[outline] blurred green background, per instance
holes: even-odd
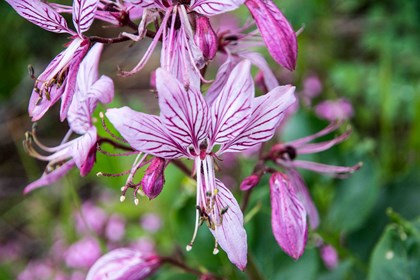
[[[191,238],[194,218],[194,183],[173,167],[167,168],[165,189],[157,199],[150,201],[143,198],[136,207],[130,199],[119,204],[120,189],[126,178],[96,178],[95,172],[119,172],[129,168],[134,158],[110,158],[98,154],[98,163],[88,177],[80,178],[76,170],[56,184],[36,191],[24,197],[21,192],[27,184],[40,176],[45,165],[25,155],[21,144],[25,131],[30,129],[31,123],[26,110],[33,82],[27,73],[27,64],[34,65],[37,76],[61,49],[66,40],[65,35],[51,34],[22,19],[3,0],[0,4],[0,148],[0,245],[16,244],[15,255],[0,250],[0,279],[14,279],[32,260],[48,258],[58,230],[69,245],[80,238],[75,231],[73,217],[85,200],[94,201],[108,213],[120,213],[127,221],[126,234],[121,246],[142,236],[153,239],[160,254],[182,254],[188,264],[233,279],[420,279],[420,5],[420,1],[316,0],[285,0],[276,2],[297,31],[303,25],[305,30],[299,35],[299,59],[296,71],[291,75],[274,66],[282,83],[293,82],[300,93],[306,78],[312,75],[319,77],[323,87],[322,93],[313,102],[344,97],[352,102],[355,113],[350,122],[354,132],[347,142],[310,159],[323,163],[351,165],[363,160],[364,167],[348,179],[340,180],[304,172],[304,177],[321,215],[321,227],[310,234],[307,248],[301,260],[294,261],[282,252],[271,234],[268,179],[264,178],[253,194],[246,215],[250,263],[246,272],[239,272],[227,259],[223,252],[216,256],[212,256],[213,239],[207,229],[201,228],[195,248],[187,254],[183,249]],[[150,71],[158,66],[158,61],[149,62],[143,74],[125,80],[116,75],[117,64],[128,69],[140,59],[139,50],[145,45],[125,43],[105,48],[100,71],[114,78],[118,96],[112,105],[116,107],[129,104],[132,108],[153,111],[156,106],[145,105],[156,101],[148,86]],[[310,107],[302,107],[291,120],[280,139],[292,139],[313,133],[327,125],[318,119]],[[67,129],[66,124],[59,124],[56,107],[40,123],[40,138],[50,145],[59,144]],[[233,175],[232,187],[239,199],[242,195],[238,190],[239,182],[250,174],[254,160],[239,157],[238,163],[220,173]],[[320,237],[337,249],[340,265],[329,271],[322,263],[315,240]],[[153,235],[140,227],[138,220],[147,213],[156,213],[162,218],[163,227]],[[153,279],[195,279],[180,270],[169,266],[163,266]],[[108,29],[99,32],[105,36],[117,35],[119,30]],[[243,9],[237,13],[244,20],[249,14]],[[63,265],[61,269],[67,273],[72,270]],[[102,25],[97,23],[94,27],[99,30]]]

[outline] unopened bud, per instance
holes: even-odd
[[[246,191],[251,189],[255,187],[259,182],[260,178],[256,174],[252,174],[244,179],[241,183],[240,188],[242,191]]]
[[[162,190],[165,181],[164,176],[164,169],[167,162],[162,158],[155,157],[152,161],[146,171],[141,183],[143,187],[143,191],[146,196],[152,199],[159,195]]]
[[[320,254],[323,261],[326,267],[331,270],[331,269],[335,268],[338,264],[338,256],[336,251],[335,248],[330,245],[323,245],[320,250]]]
[[[194,38],[195,42],[202,52],[204,56],[207,60],[212,60],[215,56],[217,51],[218,45],[218,40],[216,34],[212,28],[208,17],[204,16],[196,16],[196,32]]]

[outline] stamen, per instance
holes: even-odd
[[[97,172],[96,176],[100,177],[104,176],[102,177],[118,177],[123,176],[129,174],[131,170],[126,170],[128,171],[124,171],[120,173],[109,173]]]
[[[217,239],[215,239],[215,245],[213,251],[213,255],[217,255],[219,252]]]
[[[126,198],[125,195],[121,195],[120,198],[120,202],[124,202],[125,198]]]
[[[120,141],[126,143],[128,142],[124,139],[118,136],[117,136],[109,130],[105,122],[105,117],[102,111],[101,113],[100,111],[99,116],[101,120],[102,126],[107,133],[113,138],[118,141]]]
[[[137,151],[121,153],[114,153],[108,152],[104,150],[100,147],[100,144],[97,144],[97,151],[105,155],[110,156],[128,156],[136,154],[138,154],[138,152]]]

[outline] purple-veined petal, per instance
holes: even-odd
[[[290,183],[294,189],[298,197],[302,203],[308,215],[310,227],[315,230],[319,225],[320,220],[318,212],[316,207],[313,201],[305,184],[303,179],[298,171],[294,167],[286,168],[287,174],[290,180]]]
[[[250,69],[251,65],[249,61],[245,60],[237,65],[230,74],[228,79],[222,90],[211,106],[211,116],[212,120],[210,136],[210,140],[211,144],[223,144],[233,139],[241,133],[248,122],[251,114],[251,104],[254,93],[254,84],[251,76]]]
[[[324,151],[342,142],[348,138],[351,134],[352,131],[353,130],[349,129],[342,134],[338,136],[333,139],[321,142],[315,143],[308,143],[304,145],[297,149],[296,149],[298,154],[310,154]]]
[[[164,128],[159,117],[137,112],[127,107],[123,107],[118,109],[108,109],[106,115],[114,126],[133,148],[139,151],[167,159],[176,158],[187,155],[186,151],[180,147],[178,143],[173,141],[171,137]]]
[[[95,14],[99,0],[75,0],[73,1],[73,5],[72,16],[74,25],[78,34],[81,35],[81,34],[89,29],[95,17]]]
[[[139,280],[146,279],[160,267],[160,259],[156,256],[145,256],[140,252],[126,248],[120,248],[112,251],[99,258],[90,269],[86,278],[88,280]]]
[[[295,102],[295,98],[294,93],[295,87],[288,85],[284,86],[279,86],[263,96],[256,97],[253,102],[252,111],[249,121],[245,127],[238,136],[223,146],[220,152],[234,152],[248,149],[258,144],[269,140],[273,136],[278,125],[284,114],[284,111]]]
[[[284,16],[271,0],[247,0],[245,3],[255,20],[256,24],[260,31],[264,41],[271,55],[277,63],[289,70],[294,70],[296,65],[297,53],[297,43],[296,34],[287,20]]]
[[[220,14],[228,12],[236,9],[245,2],[243,1],[245,0],[191,0],[190,6],[190,10],[191,9],[200,14],[207,16],[211,16]]]
[[[97,140],[97,132],[95,127],[91,127],[83,136],[79,137],[73,146],[71,150],[73,159],[76,165],[80,170],[87,160],[93,146],[94,147],[95,147]]]
[[[315,139],[328,134],[336,130],[341,126],[342,122],[333,122],[328,125],[328,126],[314,134],[301,138],[288,142],[288,145],[292,146],[296,149]]]
[[[83,59],[81,63],[80,62],[80,67],[77,76],[77,89],[85,93],[86,94],[89,90],[93,83],[98,80],[99,75],[98,73],[98,69],[100,58],[103,48],[103,44],[95,43]]]
[[[246,51],[248,52],[240,52],[238,55],[243,58],[249,60],[262,71],[265,85],[269,91],[270,91],[276,87],[280,85],[279,84],[275,76],[267,62],[264,57],[260,54],[256,52],[250,52]]]
[[[295,259],[297,259],[303,254],[307,239],[307,231],[306,212],[304,207],[297,196],[294,189],[290,184],[289,179],[284,175],[276,171],[270,178],[270,193],[272,213],[272,218],[271,216],[273,234],[280,247],[290,256]]]
[[[37,0],[6,0],[18,13],[20,15],[29,21],[33,23],[46,30],[57,33],[67,33],[74,34],[74,32],[68,29],[67,24],[64,18],[57,12],[51,7],[47,4],[41,1]]]
[[[239,268],[239,269],[244,270],[247,263],[247,235],[243,225],[243,215],[239,205],[230,191],[224,186],[222,182],[216,179],[217,189],[218,187],[218,193],[216,196],[216,200],[214,212],[215,212],[215,223],[216,225],[215,230],[211,230],[212,233],[222,249],[227,253],[229,260]]]
[[[23,193],[26,194],[40,187],[49,185],[57,181],[65,175],[75,164],[73,160],[70,160],[65,163],[59,167],[48,173],[44,172],[43,176],[42,177],[25,187]]]
[[[193,88],[187,92],[184,87],[173,75],[161,68],[156,71],[157,88],[159,99],[159,104],[161,111],[160,117],[162,122],[176,141],[186,147],[192,144],[198,152],[200,142],[206,137],[208,124],[208,107],[203,97],[199,91]]]
[[[220,66],[216,75],[216,78],[207,91],[205,98],[209,106],[212,106],[213,103],[221,92],[229,77],[229,73],[231,73],[236,64],[234,60],[230,54],[228,54],[226,59],[224,63]]]
[[[88,97],[91,98],[99,100],[101,103],[106,104],[111,102],[114,96],[114,85],[113,81],[110,77],[103,75],[90,87],[88,94]]]

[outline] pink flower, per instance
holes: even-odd
[[[151,214],[146,214],[142,216],[140,223],[143,229],[144,229],[152,233],[154,233],[158,231],[162,226],[162,221],[158,214],[149,213]]]
[[[331,270],[335,268],[338,264],[338,256],[336,251],[334,247],[330,245],[322,245],[320,249],[320,254],[323,261],[326,267]]]
[[[99,77],[97,69],[102,48],[102,44],[96,44],[91,50],[83,61],[80,66],[80,70],[77,76],[77,83],[75,89],[74,97],[71,104],[68,109],[68,121],[70,128],[68,133],[59,146],[53,147],[46,147],[37,139],[34,128],[32,132],[27,134],[27,139],[24,143],[27,151],[30,155],[38,159],[49,162],[41,178],[30,184],[24,190],[25,194],[37,188],[53,183],[65,175],[72,167],[77,166],[82,176],[87,175],[93,166],[95,159],[96,152],[97,132],[95,126],[93,126],[91,116],[98,102],[109,103],[112,99],[114,92],[113,82],[109,77],[103,76]],[[34,143],[41,149],[51,154],[47,156],[40,155],[33,146]],[[75,139],[68,141],[70,135],[74,132],[82,136]]]
[[[99,258],[90,269],[86,278],[88,280],[123,280],[134,279],[139,280],[146,279],[154,273],[160,267],[161,263],[160,258],[156,255],[144,257],[141,252],[126,248],[120,248],[112,251]]]
[[[159,195],[162,190],[165,181],[164,174],[164,170],[166,166],[166,161],[162,158],[157,157],[152,160],[144,175],[141,183],[143,187],[143,191],[148,198],[152,199]]]
[[[215,178],[214,163],[214,156],[220,156],[226,152],[239,152],[272,138],[276,127],[283,115],[283,111],[294,102],[294,87],[289,86],[277,87],[265,95],[254,98],[254,87],[250,71],[250,61],[244,61],[236,66],[233,70],[224,86],[212,103],[208,103],[196,88],[187,89],[168,72],[162,69],[157,69],[157,87],[161,112],[160,117],[136,112],[126,107],[118,109],[111,109],[107,111],[107,116],[117,129],[134,149],[149,154],[167,159],[185,157],[193,160],[197,177],[197,206],[196,225],[191,243],[187,246],[187,250],[191,249],[197,232],[198,226],[205,221],[217,242],[226,252],[231,262],[241,269],[245,269],[247,253],[246,233],[243,227],[243,216],[239,206],[232,194],[220,181]],[[213,151],[216,146],[220,147],[218,151]],[[216,246],[214,252],[218,251]]]
[[[65,261],[68,266],[74,268],[88,268],[99,258],[101,254],[101,250],[98,242],[94,238],[90,237],[86,237],[83,239],[78,241],[70,246],[65,253]]]
[[[107,218],[107,214],[100,208],[90,201],[88,201],[83,203],[80,210],[75,216],[76,228],[79,234],[86,234],[93,230],[97,234],[102,234]]]
[[[121,215],[113,214],[109,219],[107,225],[106,224],[105,234],[108,239],[114,242],[120,241],[124,236],[125,232],[125,224],[126,224],[125,220]]]
[[[66,118],[67,112],[72,101],[75,89],[76,77],[81,62],[88,50],[90,44],[88,39],[83,35],[90,27],[93,22],[98,0],[82,0],[73,2],[72,13],[73,22],[76,32],[69,29],[64,18],[48,4],[38,0],[6,0],[22,17],[48,31],[59,33],[67,33],[72,36],[72,40],[69,44],[66,50],[57,55],[40,76],[36,80],[29,105],[29,113],[33,121],[39,120],[52,105],[53,105],[61,98],[62,102],[60,112],[60,117],[62,121]]]
[[[342,98],[335,100],[330,100],[324,101],[318,104],[315,109],[316,114],[321,118],[327,120],[331,122],[339,120],[346,120],[350,119],[353,115],[353,109],[351,103],[347,99]]]

